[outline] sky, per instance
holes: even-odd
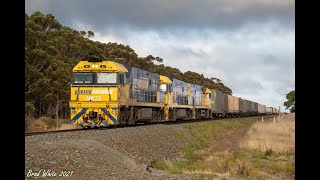
[[[286,100],[286,94],[295,89],[295,2],[290,0],[196,0],[91,0],[25,0],[25,12],[30,15],[37,10],[45,14],[52,13],[61,24],[77,30],[92,31],[96,34],[91,40],[105,43],[114,42],[128,45],[135,50],[139,57],[144,57],[151,55],[163,58],[164,65],[180,69],[182,72],[193,71],[203,75],[208,78],[215,77],[219,79],[233,91],[233,95],[269,106],[279,108],[283,112],[288,112],[283,105]]]

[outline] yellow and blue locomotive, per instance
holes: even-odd
[[[211,109],[208,93],[210,93],[209,89],[204,90],[203,87],[194,85],[164,76],[144,70],[124,65],[111,61],[104,61],[97,60],[93,61],[80,61],[73,69],[73,75],[70,96],[71,123],[80,125],[83,127],[95,127],[125,124],[133,124],[141,122],[149,122],[172,121],[179,119],[193,119],[205,117],[209,118]],[[191,86],[196,86],[192,90]]]

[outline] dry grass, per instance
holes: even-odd
[[[271,151],[276,152],[284,152],[295,153],[295,113],[289,114],[284,114],[280,117],[277,117],[275,123],[274,123],[273,119],[265,120],[262,122],[257,122],[250,128],[245,137],[240,143],[240,147],[244,149],[253,150],[257,150],[269,152]]]
[[[32,122],[28,125],[27,130],[29,132],[44,131],[48,130],[49,128],[49,127],[45,121],[43,117],[40,118],[33,121],[30,121]]]
[[[56,128],[56,119],[54,119],[46,117],[41,117],[35,120],[29,119],[26,120],[26,131],[29,132],[48,131],[58,130],[75,129],[80,129],[81,127],[77,125],[71,124],[69,123],[69,119],[59,119],[59,126],[60,127]]]

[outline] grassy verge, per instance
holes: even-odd
[[[287,115],[276,119],[278,120],[275,123],[273,120],[265,122],[258,122],[253,125],[247,133],[246,135],[240,143],[240,147],[244,149],[265,151],[270,149],[276,152],[289,152],[294,153],[294,149],[295,143],[294,144],[295,128],[295,123],[293,115]]]
[[[264,179],[273,178],[279,175],[286,178],[291,177],[295,173],[294,164],[294,152],[290,151],[283,152],[279,151],[273,151],[270,147],[264,150],[250,147],[251,148],[245,148],[244,144],[253,144],[251,143],[247,143],[248,140],[252,140],[252,138],[248,138],[248,131],[250,136],[254,135],[255,136],[251,129],[255,127],[255,132],[259,132],[266,127],[261,126],[257,129],[255,126],[258,120],[254,118],[244,118],[230,121],[220,121],[206,122],[186,125],[184,131],[180,131],[177,135],[180,137],[188,139],[189,145],[188,145],[182,149],[183,158],[170,161],[161,161],[154,158],[150,163],[151,167],[171,172],[177,174],[198,174],[200,179],[211,179],[217,176],[221,177],[226,176],[226,178],[230,176]],[[281,147],[278,143],[276,147]],[[265,140],[261,139],[262,143]]]

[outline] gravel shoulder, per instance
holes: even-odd
[[[84,131],[70,132],[54,134],[47,134],[25,137],[25,174],[27,175],[29,170],[36,172],[40,172],[39,177],[46,170],[54,171],[59,175],[61,171],[73,171],[72,176],[66,177],[57,177],[54,179],[150,179],[196,179],[199,177],[192,175],[179,175],[169,174],[166,172],[153,169],[150,172],[146,170],[147,165],[151,160],[156,159],[164,160],[169,159],[181,158],[180,149],[187,145],[187,141],[178,134],[183,128],[184,124],[167,125],[163,124],[154,125],[109,129]],[[26,179],[35,179],[38,177],[26,177]]]

